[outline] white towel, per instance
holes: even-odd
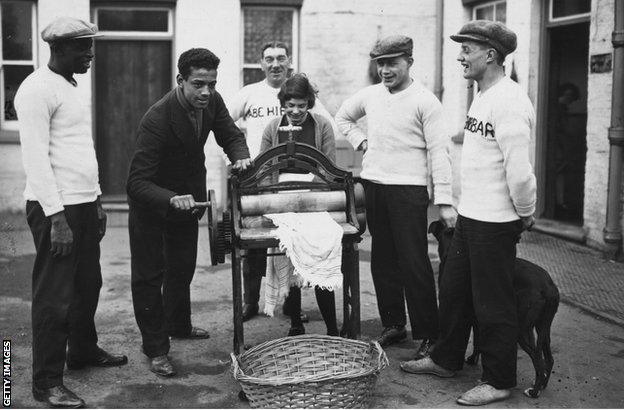
[[[279,249],[286,253],[286,257],[277,256],[272,258],[268,265],[265,289],[265,306],[264,311],[268,316],[273,316],[273,311],[276,305],[284,300],[291,285],[311,287],[316,286],[329,290],[339,289],[342,285],[341,263],[342,259],[342,243],[343,229],[330,216],[328,212],[291,213],[265,214],[277,226],[276,234],[280,242]]]

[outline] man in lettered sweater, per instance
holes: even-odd
[[[369,55],[376,63],[381,83],[364,88],[344,102],[335,117],[338,127],[356,149],[364,151],[361,176],[365,180],[366,208],[368,226],[372,237],[371,268],[383,330],[378,340],[383,347],[406,338],[406,322],[405,303],[407,303],[413,339],[422,340],[416,358],[428,354],[438,335],[438,316],[434,278],[428,254],[427,223],[427,210],[429,203],[427,185],[429,177],[427,157],[431,157],[434,191],[434,203],[439,206],[440,217],[447,226],[455,226],[456,213],[452,206],[451,189],[451,167],[447,146],[449,141],[439,100],[421,84],[410,77],[413,43],[411,38],[399,34],[379,40]],[[357,126],[357,120],[366,115],[368,135]]]
[[[97,346],[97,336],[94,321],[102,280],[100,265],[100,241],[105,234],[106,216],[101,206],[98,167],[92,136],[90,105],[84,98],[73,75],[87,73],[93,58],[93,38],[97,33],[97,27],[89,22],[62,16],[49,24],[41,33],[42,39],[50,44],[51,59],[27,77],[16,93],[15,106],[19,121],[20,138],[26,181],[25,192],[27,220],[32,233],[37,253],[32,276],[33,380],[32,390],[35,399],[51,406],[75,408],[85,406],[84,401],[63,385],[63,371],[66,362],[69,369],[78,369],[88,366],[119,366],[127,363],[127,357],[112,355]]]
[[[456,399],[460,405],[483,405],[508,398],[516,382],[517,344],[518,327],[516,300],[512,280],[517,243],[523,230],[533,226],[536,195],[536,183],[529,157],[529,145],[534,116],[532,104],[520,86],[505,75],[503,64],[506,55],[514,51],[517,43],[516,35],[501,23],[477,19],[466,24],[451,39],[462,44],[458,60],[464,68],[463,77],[476,80],[479,90],[472,103],[465,122],[461,166],[461,195],[458,208],[459,215],[440,286],[440,338],[430,357],[403,363],[400,368],[410,373],[431,374],[441,377],[451,377],[462,368],[469,335],[473,311],[477,321],[483,370],[480,384]]]
[[[267,125],[274,119],[283,115],[284,113],[277,95],[281,87],[287,79],[291,66],[291,60],[288,48],[284,42],[273,41],[262,45],[260,64],[266,76],[264,80],[244,86],[227,104],[229,112],[234,121],[242,120],[241,128],[245,130],[247,144],[252,158],[256,157],[259,153],[263,133]],[[243,309],[243,321],[247,321],[258,314],[261,282],[266,270],[267,258],[265,249],[251,249],[243,263],[244,304]],[[324,116],[333,124],[333,119],[317,97],[312,111]]]

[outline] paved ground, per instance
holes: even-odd
[[[194,324],[210,329],[212,338],[201,341],[173,341],[171,355],[179,370],[179,377],[168,380],[161,379],[147,371],[147,363],[140,350],[140,339],[132,311],[130,291],[130,273],[127,228],[112,226],[102,243],[102,265],[104,280],[97,317],[101,345],[112,351],[129,355],[130,363],[122,368],[66,371],[66,384],[82,396],[91,407],[144,408],[164,407],[245,408],[249,405],[237,399],[239,387],[228,371],[232,337],[230,265],[210,266],[206,228],[201,229],[199,262],[192,290]],[[547,268],[560,288],[564,300],[553,324],[552,337],[555,365],[550,384],[539,399],[528,399],[521,393],[532,381],[533,371],[527,355],[519,350],[518,385],[511,399],[495,407],[519,408],[620,408],[624,407],[624,326],[624,270],[621,264],[603,261],[599,254],[586,248],[536,233],[525,236],[519,248],[519,254]],[[13,407],[41,407],[30,395],[31,360],[30,299],[30,274],[34,250],[29,231],[8,229],[5,223],[0,239],[0,335],[13,341]],[[390,366],[381,374],[370,406],[382,408],[456,407],[454,400],[463,391],[473,386],[480,376],[479,367],[467,366],[456,379],[448,380],[404,374],[398,368],[399,361],[410,358],[415,347],[411,341],[387,348]],[[363,339],[373,339],[380,328],[368,261],[369,237],[362,242],[361,278]],[[284,317],[269,318],[261,316],[245,325],[247,343],[256,343],[285,335],[289,324]],[[324,325],[315,305],[313,291],[304,293],[303,307],[312,317],[307,327],[308,333],[324,333]],[[429,252],[436,266],[435,244],[432,239]]]

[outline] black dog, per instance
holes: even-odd
[[[523,350],[530,356],[535,370],[535,384],[523,392],[528,396],[536,399],[543,389],[547,386],[554,363],[550,345],[550,335],[551,325],[559,305],[559,291],[549,274],[542,268],[524,259],[517,258],[513,280],[517,301],[519,330],[518,343]],[[438,251],[440,259],[439,279],[441,277],[454,230],[453,228],[447,228],[439,221],[435,221],[430,224],[428,232],[434,235],[438,241]],[[477,325],[476,321],[473,325],[473,354],[467,358],[466,362],[470,364],[476,364],[480,355],[477,334]],[[537,335],[536,342],[534,331]]]

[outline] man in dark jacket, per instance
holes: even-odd
[[[196,265],[198,230],[198,219],[204,213],[196,208],[196,201],[207,201],[204,145],[210,131],[214,132],[217,143],[222,147],[232,163],[234,170],[245,170],[251,162],[243,133],[235,126],[220,95],[215,89],[219,58],[207,49],[195,48],[182,53],[178,62],[177,87],[152,106],[142,119],[139,126],[135,152],[131,162],[127,186],[129,202],[129,228],[131,253],[132,291],[135,316],[142,335],[143,351],[151,360],[151,371],[162,376],[173,376],[175,371],[167,356],[169,349],[169,336],[189,339],[210,337],[206,331],[191,325],[190,314],[190,285]]]

